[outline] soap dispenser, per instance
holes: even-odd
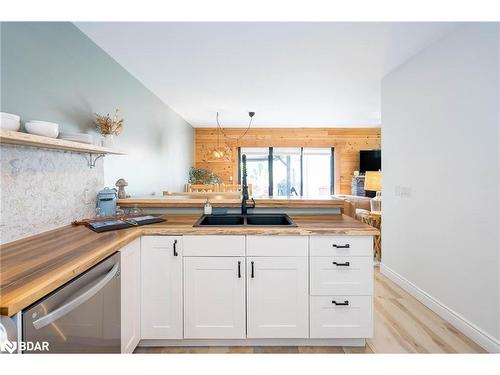
[[[211,215],[212,213],[212,207],[209,201],[209,200],[208,198],[204,207],[204,214],[207,215]]]

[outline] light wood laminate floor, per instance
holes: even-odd
[[[178,354],[191,353],[206,353],[210,354],[221,353],[328,353],[336,354],[341,353],[484,353],[484,350],[456,329],[387,278],[376,267],[375,271],[374,322],[374,337],[367,340],[367,347],[313,347],[309,346],[275,347],[163,347],[137,348],[134,353],[174,353]]]

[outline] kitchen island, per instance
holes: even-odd
[[[127,290],[135,293],[122,295],[122,311],[132,311],[134,306],[139,309],[135,314],[125,316],[130,322],[121,322],[126,328],[135,322],[141,322],[122,351],[131,351],[140,340],[141,345],[198,345],[212,339],[211,345],[257,345],[262,338],[269,345],[284,344],[283,339],[292,340],[289,344],[343,345],[362,345],[372,331],[372,237],[377,230],[343,215],[291,215],[297,227],[192,227],[200,215],[167,215],[164,223],[104,233],[95,233],[84,227],[65,227],[2,245],[0,249],[0,311],[2,315],[14,315],[118,251],[122,253],[122,286],[128,282]],[[345,321],[335,330],[325,313],[333,307],[344,313],[342,319],[359,320],[358,329],[342,329],[341,325],[354,327],[352,321]],[[123,258],[130,251],[135,251],[136,257]],[[132,269],[136,279],[131,284],[129,274]],[[269,306],[268,300],[275,301],[282,305]]]

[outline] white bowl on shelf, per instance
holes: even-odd
[[[19,131],[20,127],[20,116],[8,113],[2,112],[0,112],[0,128],[5,130],[14,131]]]
[[[25,128],[28,133],[52,138],[57,138],[59,131],[59,125],[56,123],[47,122],[45,121],[32,120],[24,124]]]

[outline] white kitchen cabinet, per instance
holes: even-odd
[[[152,340],[187,339],[191,340],[228,339],[295,339],[361,339],[373,335],[373,299],[372,236],[263,236],[189,235],[185,236],[146,236],[142,237],[141,262],[141,284],[140,338]],[[129,337],[128,351],[137,344],[135,335],[124,328],[124,336]],[[130,307],[122,307],[125,318],[137,313]],[[128,269],[124,261],[124,273]]]
[[[310,236],[310,338],[317,339],[366,338],[373,336],[373,243],[372,236]]]
[[[308,257],[248,257],[247,262],[247,338],[308,338],[308,303],[309,299],[308,292]]]
[[[141,333],[142,339],[181,339],[183,335],[183,313],[182,309],[183,303],[182,252],[182,237],[170,236],[142,236],[141,263]]]
[[[120,253],[121,261],[121,353],[132,353],[139,342],[141,337],[141,321],[140,317],[141,313],[140,287],[141,283],[141,243],[139,238],[122,248]]]
[[[238,339],[245,338],[245,257],[184,257],[184,338],[195,339]]]

